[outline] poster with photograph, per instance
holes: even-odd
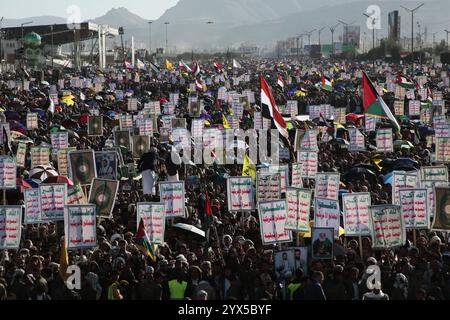
[[[312,228],[312,260],[329,260],[333,259],[334,229],[332,228]]]

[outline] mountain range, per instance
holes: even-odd
[[[412,8],[418,5],[417,1],[399,0],[316,0],[312,1],[296,0],[180,0],[175,6],[169,9],[158,19],[152,22],[152,48],[165,47],[166,35],[170,46],[182,50],[217,47],[226,48],[244,43],[262,46],[272,46],[278,41],[314,29],[325,28],[322,33],[322,43],[331,42],[331,34],[328,27],[336,24],[339,20],[361,26],[361,36],[367,32],[367,41],[371,40],[371,31],[366,26],[367,18],[362,15],[370,5],[378,5],[381,10],[381,30],[377,30],[378,36],[383,37],[387,34],[388,22],[387,14],[393,10],[399,10],[401,16],[402,36],[410,36],[411,16],[400,5]],[[115,27],[124,26],[126,39],[134,36],[138,43],[147,44],[149,40],[149,21],[123,7],[109,10],[105,15],[92,20],[93,23],[105,24]],[[429,41],[433,32],[439,32],[437,39],[445,38],[443,30],[450,26],[450,19],[447,14],[450,10],[450,0],[425,0],[425,5],[415,15],[416,19],[421,25],[421,33],[427,25]],[[23,19],[5,20],[3,26],[16,26],[28,21],[34,21],[35,25],[42,24],[65,23],[65,19],[59,17],[41,16]],[[337,41],[342,35],[342,25],[335,33]],[[311,43],[317,43],[318,34],[314,32],[311,38]],[[165,25],[165,21],[171,24]],[[417,32],[419,27],[415,25]]]

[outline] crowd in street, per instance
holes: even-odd
[[[69,289],[61,276],[61,247],[64,243],[64,221],[22,226],[20,248],[0,251],[0,300],[312,300],[450,300],[450,249],[448,233],[431,230],[408,231],[406,243],[400,247],[383,250],[373,250],[371,237],[348,237],[341,235],[334,243],[333,260],[313,260],[309,252],[307,266],[281,274],[276,271],[274,257],[277,252],[296,246],[311,248],[311,238],[295,233],[292,243],[266,246],[262,243],[258,213],[230,212],[228,208],[226,178],[242,175],[242,164],[185,166],[174,163],[166,143],[162,143],[155,129],[150,148],[139,161],[133,159],[132,150],[122,150],[124,166],[131,165],[136,171],[120,178],[121,184],[113,210],[112,219],[101,219],[97,227],[97,246],[90,249],[69,251],[69,265],[78,265],[81,270],[81,288]],[[131,97],[139,99],[139,110],[149,101],[169,102],[171,93],[180,93],[175,110],[175,118],[185,118],[189,129],[193,119],[189,114],[188,100],[196,77],[185,70],[169,72],[161,63],[158,71],[148,65],[147,70],[111,68],[102,72],[91,69],[76,72],[71,70],[9,73],[0,75],[0,123],[10,123],[11,132],[21,123],[25,127],[27,112],[39,112],[39,128],[21,132],[32,141],[32,145],[50,144],[51,127],[60,126],[69,131],[69,146],[82,150],[100,151],[109,146],[118,123],[116,116],[128,112],[126,100]],[[239,128],[253,128],[255,112],[260,111],[260,89],[259,75],[264,75],[272,90],[277,106],[285,105],[288,100],[298,100],[298,115],[309,115],[308,106],[326,104],[346,110],[346,114],[364,114],[361,77],[357,77],[358,70],[366,70],[377,83],[386,82],[386,74],[380,66],[372,70],[372,64],[340,61],[306,61],[301,64],[294,60],[267,60],[251,58],[241,61],[242,69],[233,68],[230,60],[217,68],[212,60],[199,62],[204,87],[196,92],[203,103],[202,116],[209,127],[224,128],[224,117],[232,114],[231,103],[218,99],[218,89],[228,85],[228,91],[241,92],[248,89],[255,94],[255,101],[244,108]],[[369,192],[373,205],[392,204],[392,186],[384,178],[398,159],[410,158],[414,170],[435,164],[432,155],[436,148],[422,128],[432,124],[422,124],[412,119],[399,119],[401,126],[397,139],[411,142],[412,147],[395,149],[393,153],[378,153],[374,148],[376,131],[365,133],[363,119],[354,123],[348,120],[339,126],[331,119],[292,120],[289,132],[289,158],[282,161],[292,168],[297,156],[294,151],[296,129],[332,126],[342,140],[348,139],[347,127],[361,128],[365,136],[368,152],[350,152],[332,139],[322,142],[323,133],[319,134],[318,172],[336,172],[341,174],[340,188],[349,192]],[[186,181],[186,216],[166,223],[164,243],[157,246],[156,259],[145,256],[135,243],[137,228],[137,202],[160,202],[158,181]],[[94,111],[103,116],[103,136],[88,137],[85,117]],[[91,88],[73,87],[72,77],[89,79],[104,78],[103,90],[96,92]],[[49,109],[51,88],[55,85],[61,102],[64,90],[71,92],[73,103],[60,102],[53,111]],[[19,189],[6,191],[5,205],[24,205],[23,192]],[[331,71],[330,78],[334,78],[334,90],[328,93],[315,84],[321,83],[324,70]],[[371,266],[378,266],[380,270],[381,288],[368,288]],[[147,169],[153,173],[155,192],[144,195],[144,174]],[[31,162],[28,150],[25,166],[17,170],[17,179],[30,180]],[[181,222],[205,231],[205,237],[172,227]],[[18,145],[12,137],[3,146],[3,154],[16,155]],[[437,73],[429,76],[428,87],[432,90],[442,87]],[[371,174],[346,174],[359,165],[366,165]],[[383,97],[390,108],[394,110],[394,93],[385,90]],[[382,63],[389,66],[391,75],[404,70],[403,66]],[[314,179],[303,179],[304,188],[314,189]],[[29,82],[29,89],[19,88],[16,81]],[[392,126],[384,121],[377,123],[377,129]],[[115,96],[118,89],[126,94],[123,100]],[[209,204],[212,209],[212,221],[205,212]],[[247,74],[250,81],[232,81]],[[160,116],[157,121],[158,129],[164,125]],[[281,88],[277,81],[281,74],[284,84]],[[448,95],[444,93],[443,99],[448,106]],[[418,67],[417,74],[428,74]],[[57,161],[51,163],[57,171]],[[311,206],[311,221],[315,209]],[[123,73],[122,81],[116,76]]]

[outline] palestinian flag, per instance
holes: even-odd
[[[384,101],[381,96],[379,96],[373,84],[364,71],[363,73],[363,87],[364,95],[363,93],[364,106],[364,110],[365,114],[373,117],[384,118],[388,118],[392,123],[397,131],[400,131],[400,127],[396,119]]]
[[[406,89],[415,89],[416,87],[415,82],[399,74],[397,77],[396,83],[402,87]]]
[[[179,63],[179,69],[186,72],[192,73],[193,71],[182,59]]]
[[[322,89],[329,92],[333,91],[333,82],[329,78],[322,75]]]
[[[148,236],[145,231],[143,220],[141,218],[140,223],[135,238],[135,243],[138,248],[145,256],[150,258],[153,262],[156,262],[156,258],[153,247],[150,243]]]
[[[260,78],[261,92],[261,97],[262,113],[263,117],[270,119],[274,121],[276,127],[282,136],[284,136],[288,141],[289,135],[287,129],[287,124],[282,116],[279,111],[276,104],[270,88],[263,76],[261,74]]]

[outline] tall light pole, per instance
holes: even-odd
[[[446,39],[447,51],[449,47],[449,35],[450,31],[448,30],[444,30],[446,33]]]
[[[216,23],[213,21],[207,21],[206,24],[208,25],[212,25]],[[211,51],[214,51],[212,49],[214,48],[212,47],[211,46]]]
[[[326,28],[324,27],[322,27],[322,28],[318,30],[318,43],[321,48],[321,35],[322,31]]]
[[[335,25],[331,27],[330,26],[330,30],[332,35],[332,54],[334,57],[335,52],[334,41],[334,33],[336,29],[340,24],[341,23],[339,23]]]
[[[374,17],[372,17],[365,13],[362,14],[368,18],[371,18],[372,20],[372,36],[373,38],[372,49],[375,49],[375,30],[376,18]]]
[[[152,23],[154,22],[150,21],[148,22],[149,26],[149,52],[150,58],[151,60],[152,48]]]
[[[410,9],[403,6],[400,6],[408,12],[411,13],[411,47],[412,61],[414,61],[414,13],[426,3],[423,3],[417,7],[413,9]]]
[[[3,24],[4,17],[2,16],[0,20],[0,64],[3,59],[3,55],[2,42],[3,35],[2,26],[2,22]]]
[[[313,32],[317,30],[315,29],[314,29],[310,31],[305,31],[305,33],[308,37],[308,44],[310,48],[311,45],[311,37]]]
[[[166,52],[168,52],[168,26],[170,23],[171,22],[166,22],[164,23],[166,27]]]

